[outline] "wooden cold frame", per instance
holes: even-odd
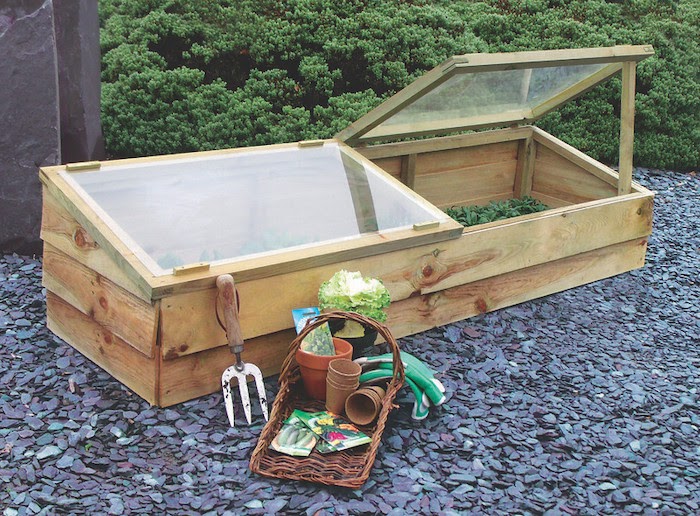
[[[331,255],[290,256],[290,262],[260,261],[251,268],[219,265],[165,277],[152,277],[110,226],[93,217],[90,205],[72,195],[54,174],[60,167],[43,170],[44,195],[42,237],[45,243],[43,283],[47,289],[47,317],[49,328],[150,403],[167,406],[220,390],[221,371],[235,362],[215,313],[215,276],[233,272],[241,302],[240,320],[246,344],[243,359],[258,364],[266,376],[277,373],[294,336],[291,308],[316,305],[318,286],[341,267],[381,278],[391,293],[388,325],[397,338],[642,267],[652,226],[653,194],[630,179],[635,55],[623,63],[623,94],[620,174],[538,128],[529,126],[361,147],[354,150],[437,207],[444,208],[454,204],[484,204],[494,200],[532,195],[552,207],[548,211],[458,230],[458,238],[438,241],[429,239],[409,248],[385,246],[375,254],[331,248]],[[527,53],[517,58],[531,66],[565,54]],[[506,66],[506,62],[487,57],[453,64],[473,67]],[[579,53],[568,59],[609,59],[613,68],[618,66],[613,53]],[[638,57],[651,52],[647,47],[640,47]],[[173,157],[140,158],[150,162]],[[629,160],[629,174],[622,165]],[[540,106],[550,110],[552,102]]]

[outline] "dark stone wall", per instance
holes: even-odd
[[[24,254],[38,254],[42,250],[39,236],[41,217],[41,187],[37,170],[43,166],[105,158],[100,122],[100,67],[99,26],[96,0],[0,0],[0,54],[2,62],[0,69],[0,251]]]
[[[1,3],[0,12],[0,54],[3,62],[0,68],[0,167],[0,245],[2,252],[17,252],[21,254],[34,254],[40,251],[39,235],[41,214],[41,189],[38,174],[39,167],[60,164],[60,148],[56,54],[53,26],[53,7],[51,1],[10,1]]]
[[[98,4],[97,0],[53,0],[54,10],[54,23],[57,51],[62,163],[68,163],[104,159],[104,144],[102,136],[100,120],[100,58]]]

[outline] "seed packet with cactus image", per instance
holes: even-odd
[[[309,455],[318,441],[317,437],[297,416],[293,414],[284,423],[282,427],[270,445],[273,450],[292,456],[300,456],[304,457]]]
[[[324,323],[310,332],[304,339],[301,344],[300,348],[304,351],[318,355],[327,356],[335,355],[335,349],[328,323]],[[293,309],[292,313],[297,334],[299,334],[305,326],[308,320],[321,314],[318,307],[307,307],[309,308]]]
[[[311,413],[296,410],[292,413],[302,421],[319,437],[337,451],[343,450],[362,445],[371,442],[371,438],[359,430],[353,425],[335,414],[326,411]],[[325,452],[329,452],[333,450],[326,451],[327,446],[323,446],[321,451]]]

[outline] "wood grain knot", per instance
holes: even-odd
[[[78,248],[85,249],[95,249],[99,247],[97,243],[93,240],[84,228],[78,226],[73,234],[73,240],[75,244]]]
[[[101,307],[105,310],[107,310],[109,306],[109,304],[106,298],[102,296],[99,299],[99,303]]]
[[[415,291],[421,291],[425,288],[434,285],[443,279],[448,272],[447,268],[437,257],[436,253],[432,253],[422,256],[416,265],[415,271],[411,279],[411,283]]]
[[[164,356],[164,360],[170,360],[178,358],[180,356],[176,350],[172,348],[170,348],[165,354]]]
[[[475,303],[477,310],[482,313],[486,313],[488,310],[488,306],[486,302],[483,298],[479,298]]]
[[[188,344],[181,344],[178,348],[172,347],[168,349],[164,356],[164,360],[171,360],[176,359],[184,355],[189,348]]]

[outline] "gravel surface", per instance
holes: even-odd
[[[228,428],[220,394],[214,394],[166,409],[152,408],[47,330],[39,260],[7,255],[0,262],[0,505],[3,515],[68,513],[233,514],[289,513],[390,514],[420,513],[557,514],[696,514],[700,512],[700,372],[700,333],[698,269],[700,250],[700,178],[692,174],[640,170],[635,173],[641,183],[657,191],[654,233],[650,241],[647,265],[641,270],[402,339],[400,345],[432,365],[448,390],[448,401],[419,423],[410,419],[411,400],[405,388],[400,395],[401,408],[393,412],[370,479],[360,491],[265,479],[249,472],[247,464],[263,422],[259,411],[251,427]],[[272,397],[277,385],[268,378],[268,397]]]

